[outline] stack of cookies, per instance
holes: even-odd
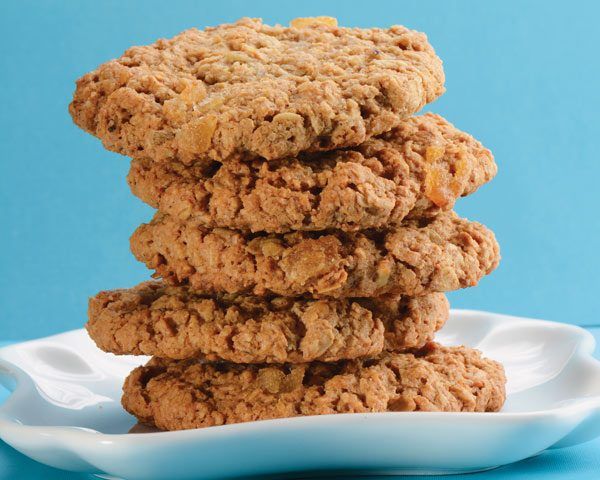
[[[141,421],[169,431],[272,418],[335,413],[398,411],[498,411],[505,400],[503,367],[467,347],[443,347],[432,340],[450,315],[444,292],[474,285],[499,262],[499,250],[493,233],[480,224],[462,219],[451,211],[456,198],[472,193],[497,173],[493,157],[480,143],[435,114],[412,115],[444,92],[442,64],[423,34],[396,25],[387,29],[340,28],[332,17],[296,19],[287,27],[266,25],[253,18],[200,31],[193,29],[149,46],[137,47],[79,79],[70,111],[77,125],[100,138],[107,149],[132,157],[128,181],[134,194],[159,211],[150,222],[139,227],[131,238],[132,253],[160,278],[126,290],[103,291],[90,300],[88,332],[101,349],[117,354],[152,355],[149,363],[132,371],[124,385],[123,406]]]

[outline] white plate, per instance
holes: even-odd
[[[454,473],[486,469],[520,460],[547,449],[579,444],[600,435],[600,363],[591,356],[595,343],[591,334],[575,326],[474,311],[453,311],[450,320],[438,336],[443,344],[464,344],[481,349],[486,355],[504,363],[508,378],[508,398],[502,413],[384,413],[332,415],[272,420],[177,432],[127,433],[136,421],[122,410],[119,403],[122,381],[130,369],[144,361],[145,357],[118,357],[98,351],[82,329],[47,338],[10,346],[0,350],[0,378],[14,392],[0,409],[0,437],[22,453],[51,466],[70,470],[101,473],[132,479],[152,479],[219,478],[236,476],[307,472],[400,473]]]

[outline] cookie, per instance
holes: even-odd
[[[188,284],[191,288],[208,294],[216,292],[266,294],[293,296],[309,294],[315,297],[375,297],[387,294],[418,295],[433,292],[443,292],[476,285],[481,278],[492,271],[499,263],[499,247],[492,232],[482,225],[459,218],[452,212],[445,212],[432,218],[407,220],[401,227],[385,231],[339,232],[296,232],[282,235],[270,234],[248,234],[226,229],[207,229],[194,219],[183,223],[165,214],[157,214],[150,223],[141,225],[131,237],[131,249],[135,257],[170,284]]]
[[[285,297],[266,298],[262,297],[225,295],[212,297],[197,294],[184,287],[170,287],[158,282],[147,282],[131,289],[100,292],[89,301],[87,332],[101,350],[117,354],[150,355],[166,358],[180,359],[202,357],[208,360],[224,360],[237,363],[300,363],[318,360],[327,362],[379,355],[383,349],[398,351],[421,348],[433,339],[434,333],[442,327],[449,315],[449,306],[444,294],[433,294],[414,298],[394,296],[371,299],[315,300]]]
[[[255,232],[285,233],[291,231],[336,229],[351,231],[397,225],[408,215],[419,216],[428,215],[452,208],[456,199],[474,192],[478,187],[492,179],[497,169],[492,154],[470,135],[460,131],[440,116],[431,113],[405,120],[391,132],[351,149],[324,153],[302,155],[296,158],[269,162],[259,161],[185,165],[177,162],[158,163],[148,159],[132,161],[128,182],[134,194],[150,205],[183,221],[195,216],[206,227],[223,227]]]
[[[180,161],[187,164],[208,160],[226,161],[261,157],[270,160],[294,156],[303,151],[320,151],[360,144],[370,137],[388,131],[443,93],[444,74],[441,62],[423,34],[398,26],[387,29],[339,28],[335,19],[317,19],[295,22],[289,27],[263,25],[262,20],[244,18],[235,23],[200,30],[190,29],[168,40],[162,39],[151,45],[130,48],[119,59],[107,62],[78,80],[70,112],[77,125],[101,139],[107,149],[135,158],[148,158],[158,161]]]
[[[318,363],[291,365],[263,365],[209,364],[196,360],[165,360],[154,357],[146,366],[136,368],[125,381],[122,403],[125,409],[144,423],[166,430],[179,430],[278,418],[320,414],[414,411],[475,412],[498,412],[504,403],[506,378],[502,366],[493,360],[483,358],[478,351],[464,347],[448,347],[432,344],[427,348],[417,353],[386,354],[375,360],[350,360],[337,363]]]

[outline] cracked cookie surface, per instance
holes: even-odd
[[[193,217],[208,227],[223,227],[255,232],[284,233],[288,231],[338,229],[347,231],[396,226],[408,215],[429,215],[452,208],[456,199],[471,193],[495,176],[497,168],[491,152],[469,135],[459,130],[438,115],[427,114],[406,119],[394,130],[351,149],[301,156],[297,158],[269,162],[259,161],[185,165],[178,162],[158,163],[148,159],[132,161],[128,181],[133,193],[148,204],[183,221]]]
[[[386,294],[419,295],[427,293],[449,291],[474,285],[497,266],[500,257],[499,248],[493,233],[481,224],[462,219],[452,212],[444,212],[432,218],[407,220],[401,227],[384,231],[340,232],[297,232],[281,235],[272,234],[246,235],[238,231],[225,229],[208,229],[192,220],[182,223],[167,215],[158,213],[150,223],[141,225],[133,234],[130,241],[134,256],[170,284],[186,284],[197,291],[210,294],[220,292],[262,295],[300,296],[307,294],[317,297],[378,297]]]
[[[303,363],[317,360],[327,362],[379,355],[383,350],[400,351],[419,349],[432,340],[435,332],[443,326],[449,315],[449,306],[444,294],[434,294],[418,297],[389,296],[371,299],[315,300],[285,297],[265,297],[222,295],[212,297],[195,293],[186,287],[169,287],[160,282],[145,282],[134,288],[101,292],[90,299],[86,329],[99,348],[115,354],[147,355],[177,359],[202,357],[208,360],[224,360],[237,363]]]
[[[339,27],[331,21],[295,22],[292,27],[269,26],[256,19],[244,18],[235,23],[200,30],[190,29],[170,39],[162,39],[151,45],[130,48],[118,59],[107,62],[78,80],[70,112],[77,125],[101,139],[107,149],[135,158],[148,158],[158,161],[178,161],[188,164],[199,161],[262,158],[269,160],[294,156],[303,151],[320,151],[360,144],[371,137],[388,131],[443,93],[444,75],[441,60],[436,56],[425,35],[399,26],[365,29]]]
[[[445,347],[435,344],[415,353],[390,353],[373,360],[350,360],[337,363],[315,363],[292,365],[263,365],[209,364],[194,360],[177,361],[154,358],[145,366],[136,368],[125,381],[122,403],[125,409],[144,423],[166,430],[190,429],[259,420],[321,414],[399,411],[492,412],[501,410],[505,397],[505,375],[501,364],[484,357],[476,350],[465,347]]]

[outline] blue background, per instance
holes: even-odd
[[[385,27],[396,22],[426,32],[445,64],[448,92],[430,108],[474,135],[494,151],[500,170],[497,179],[457,205],[458,213],[483,222],[494,229],[503,249],[501,268],[475,288],[451,294],[453,306],[483,309],[589,325],[597,323],[600,221],[597,214],[600,176],[600,131],[598,122],[600,61],[599,4],[594,2],[368,1],[219,1],[215,2],[167,1],[4,1],[0,5],[0,328],[1,339],[33,338],[84,325],[87,299],[101,289],[131,286],[148,277],[148,271],[130,255],[128,238],[138,224],[151,218],[152,211],[131,195],[125,182],[128,160],[103,149],[99,141],[74,127],[67,112],[75,79],[105,61],[120,55],[130,45],[148,43],[192,26],[201,27],[231,21],[243,15],[264,17],[265,21],[286,23],[293,17],[326,14],[338,17],[341,25]]]

